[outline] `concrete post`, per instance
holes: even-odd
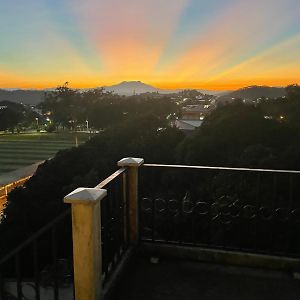
[[[128,196],[129,218],[129,238],[131,243],[136,244],[139,238],[139,225],[138,214],[139,216],[138,207],[138,167],[144,163],[144,159],[140,158],[133,158],[124,158],[118,161],[118,166],[128,168],[128,178],[127,182],[128,184]]]
[[[64,203],[72,203],[72,223],[74,270],[75,298],[77,300],[97,300],[101,299],[101,290],[102,286],[101,282],[102,264],[101,237],[101,220],[100,203],[103,198],[107,195],[107,191],[103,189],[87,188],[79,188],[68,194],[64,199]]]

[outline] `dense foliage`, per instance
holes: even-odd
[[[36,115],[32,110],[27,107],[26,107],[21,104],[8,101],[0,101],[0,131],[4,131],[8,130],[12,132],[18,131],[22,129],[22,127],[26,127],[32,124],[35,120]]]
[[[169,113],[179,113],[179,108],[171,98],[167,96],[161,96],[157,97],[157,94],[147,94],[127,97],[118,95],[106,91],[102,88],[84,91],[70,89],[66,84],[58,88],[54,91],[47,94],[44,102],[40,104],[41,109],[50,116],[56,127],[60,126],[65,128],[74,129],[79,125],[87,123],[89,128],[102,129],[120,123],[136,116],[139,116],[145,113],[149,113],[153,114],[160,119],[164,119]]]

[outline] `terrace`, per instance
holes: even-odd
[[[144,164],[143,159],[127,158],[118,162],[120,169],[93,188],[79,188],[65,197],[64,201],[72,206],[65,212],[0,260],[0,299],[74,299],[78,300],[101,299],[256,299],[300,299],[300,284],[296,279],[300,268],[300,233],[299,171],[273,170]]]

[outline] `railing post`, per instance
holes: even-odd
[[[64,203],[72,203],[72,225],[73,247],[74,273],[75,297],[76,300],[99,300],[101,296],[102,281],[101,283],[102,263],[101,238],[101,219],[100,204],[102,199],[107,195],[107,191],[103,189],[87,188],[79,188],[68,194],[64,199]]]
[[[129,223],[129,236],[130,242],[134,244],[138,242],[139,236],[138,203],[138,167],[144,163],[144,159],[140,158],[133,158],[124,158],[118,161],[118,166],[128,168],[128,191]]]

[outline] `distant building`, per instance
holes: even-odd
[[[218,106],[222,106],[230,104],[238,100],[238,98],[236,98],[228,96],[220,96],[222,97],[218,97],[216,100],[217,107]]]
[[[204,103],[206,104],[188,105],[182,108],[182,118],[175,121],[175,126],[181,130],[186,131],[191,131],[201,126],[205,117],[209,115],[215,107],[215,106],[210,103]]]
[[[203,121],[199,120],[198,121],[190,120],[184,120],[180,119],[175,121],[175,126],[179,129],[185,131],[190,131],[194,130],[202,125]]]
[[[197,105],[189,105],[183,108],[182,113],[182,119],[185,120],[192,120],[197,121],[201,120],[202,121],[206,116],[210,114],[214,107],[210,104],[201,104]]]

